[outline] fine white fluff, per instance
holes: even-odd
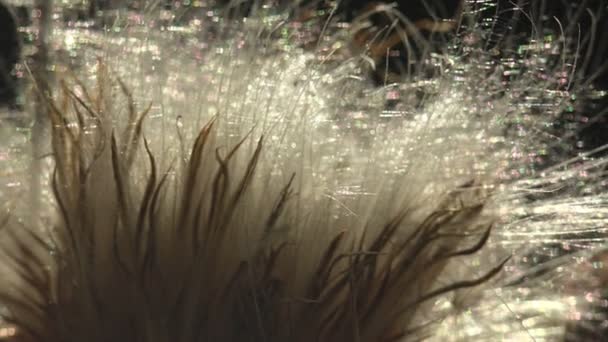
[[[367,59],[350,52],[340,32],[327,31],[328,39],[310,52],[274,39],[271,33],[290,28],[277,17],[263,22],[251,21],[230,31],[228,38],[206,47],[171,32],[130,31],[116,35],[58,28],[55,38],[59,44],[93,43],[94,48],[80,50],[83,65],[73,75],[68,67],[60,67],[55,98],[46,103],[52,125],[52,162],[41,178],[56,170],[54,188],[44,183],[42,211],[34,218],[28,217],[27,202],[19,199],[9,183],[20,182],[25,193],[29,180],[16,172],[5,175],[4,195],[14,203],[6,220],[5,252],[8,268],[0,297],[8,306],[7,320],[15,325],[18,341],[199,341],[208,340],[249,341],[376,340],[402,334],[404,340],[426,337],[445,340],[547,338],[559,337],[572,305],[553,283],[561,280],[558,268],[547,262],[551,272],[525,286],[507,287],[528,272],[520,258],[566,233],[595,228],[604,221],[605,196],[598,191],[600,167],[605,161],[591,154],[572,159],[550,153],[567,139],[553,136],[546,126],[571,104],[578,88],[563,89],[564,78],[572,77],[571,53],[559,42],[530,46],[531,51],[498,60],[474,38],[483,34],[481,27],[461,28],[462,45],[428,57],[438,71],[430,80],[414,74],[404,85],[376,89],[366,81]],[[327,272],[330,279],[356,279],[353,260],[375,252],[378,268],[366,271],[379,278],[395,262],[412,262],[365,319],[359,317],[383,281],[370,281],[368,298],[356,291],[357,279],[317,307],[321,299],[305,297],[331,249],[337,268]],[[234,284],[262,292],[269,303],[257,303],[236,315],[232,307],[245,300],[235,294],[228,303],[215,301]],[[384,109],[385,93],[398,89],[403,97],[397,117]],[[338,320],[331,312],[346,304],[344,323],[327,332],[322,322]],[[372,249],[376,240],[395,219],[397,229],[379,251]],[[450,256],[482,243],[490,226],[493,234],[481,252]],[[256,336],[239,336],[232,318],[238,316]],[[437,227],[440,237],[426,245],[424,231],[423,226]],[[268,270],[281,288],[255,288],[272,284],[261,270]],[[473,291],[463,282],[482,279],[486,285]],[[548,169],[538,160],[569,160]],[[454,285],[456,290],[427,298],[433,291]],[[501,274],[489,280],[505,259],[514,254]],[[506,81],[503,76],[511,69],[522,72]],[[30,158],[6,152],[17,163]],[[407,313],[390,325],[398,309]],[[284,300],[298,303],[288,309],[282,306]],[[419,244],[425,245],[424,252],[413,252]],[[333,245],[343,233],[339,248]],[[448,316],[438,325],[426,326]]]

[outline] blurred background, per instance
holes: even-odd
[[[75,0],[37,1],[3,0],[0,16],[0,45],[0,103],[4,103],[6,108],[2,116],[17,116],[24,106],[23,90],[34,66],[45,65],[44,70],[52,69],[51,57],[61,63],[68,63],[74,68],[85,64],[82,49],[99,48],[102,44],[94,38],[127,32],[146,31],[153,28],[171,33],[178,41],[198,40],[203,46],[219,36],[228,21],[240,21],[264,16],[270,20],[283,20],[286,12],[292,21],[301,23],[299,48],[315,48],[325,22],[327,30],[348,29],[352,50],[365,49],[374,66],[368,73],[370,80],[379,87],[407,81],[411,75],[433,74],[433,70],[421,63],[429,53],[444,51],[451,44],[459,49],[458,28],[462,25],[486,25],[486,36],[482,37],[490,50],[495,44],[498,57],[532,41],[554,40],[564,36],[572,38],[565,44],[577,60],[567,62],[576,64],[576,84],[600,90],[608,87],[608,73],[606,67],[608,48],[604,33],[608,31],[607,6],[604,0],[511,1],[507,0],[435,0],[374,1],[352,0],[335,1],[317,0],[286,1],[220,0],[93,0],[87,1]],[[584,129],[579,129],[574,139],[582,143],[584,149],[593,149],[607,142],[604,132],[608,127],[603,112],[607,104],[599,96],[593,101],[587,102],[581,112],[597,113]],[[556,130],[567,130],[575,115],[570,114],[556,121]],[[463,9],[476,16],[474,24],[463,19]],[[80,35],[72,33],[77,29],[83,31],[95,31],[99,34]],[[398,100],[391,98],[386,101],[389,109],[398,105]],[[56,38],[49,42],[54,27]],[[408,39],[403,39],[401,32],[408,32]],[[396,18],[402,23],[396,25]]]

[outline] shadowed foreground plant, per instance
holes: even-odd
[[[289,177],[272,176],[262,164],[272,163],[272,155],[265,154],[265,138],[252,132],[237,143],[229,145],[220,133],[222,116],[210,121],[198,134],[187,156],[177,156],[171,167],[162,170],[150,143],[143,137],[145,112],[137,112],[132,96],[122,82],[111,82],[102,69],[95,92],[81,86],[64,86],[62,99],[50,102],[55,169],[51,181],[58,212],[54,226],[45,233],[21,228],[9,218],[5,232],[10,238],[3,249],[16,276],[0,289],[0,300],[6,305],[5,320],[16,327],[14,341],[303,341],[380,341],[413,340],[429,336],[429,326],[443,314],[430,307],[434,299],[447,293],[486,282],[501,269],[502,263],[476,279],[445,280],[444,271],[452,259],[470,255],[482,249],[490,233],[491,219],[482,214],[485,199],[472,182],[441,196],[424,211],[421,203],[403,203],[387,217],[382,201],[366,204],[366,198],[355,198],[372,212],[364,217],[340,215],[329,202],[305,189],[307,175],[289,171]],[[111,86],[116,84],[126,99],[128,114],[125,125],[113,122]]]

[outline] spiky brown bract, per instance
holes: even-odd
[[[143,134],[142,122],[147,111],[137,112],[132,96],[121,81],[118,87],[127,98],[128,124],[123,127],[112,120],[113,98],[109,74],[100,68],[97,91],[64,86],[62,100],[49,101],[55,167],[52,184],[58,211],[57,221],[48,234],[9,227],[13,239],[3,248],[17,276],[13,285],[0,288],[0,299],[8,308],[5,319],[17,327],[16,341],[63,342],[154,341],[388,341],[418,339],[429,335],[429,323],[441,318],[440,311],[426,317],[430,300],[454,290],[483,283],[499,271],[501,264],[478,279],[462,279],[444,283],[440,277],[451,259],[475,253],[486,243],[492,222],[482,214],[485,197],[469,183],[447,194],[427,210],[420,210],[421,203],[399,203],[399,210],[389,210],[383,200],[368,204],[371,212],[362,223],[354,216],[338,215],[330,201],[309,195],[301,180],[311,175],[291,173],[287,178],[262,173],[261,164],[273,159],[264,153],[265,138],[250,134],[236,144],[227,147],[218,133],[221,117],[208,123],[196,138],[187,158],[178,157],[171,167],[162,171]]]

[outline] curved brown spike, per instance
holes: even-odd
[[[264,273],[262,277],[262,281],[264,282],[268,280],[270,278],[271,274],[275,267],[277,259],[281,254],[282,253],[284,248],[287,246],[287,242],[283,242],[278,247],[270,249],[270,254],[267,259],[265,263]]]
[[[399,260],[392,270],[395,278],[401,278],[405,274],[409,272],[411,267],[418,261],[420,256],[427,247],[428,247],[434,242],[441,238],[437,235],[430,235],[426,234],[422,236],[411,246],[403,246],[402,248],[398,248],[396,253]],[[425,264],[426,268],[435,265],[438,260],[431,260],[433,262]]]
[[[344,230],[335,236],[332,240],[321,259],[317,270],[314,276],[307,292],[307,296],[313,298],[317,298],[322,294],[322,289],[326,284],[330,274],[331,269],[331,265],[333,264],[334,257],[346,233]]]
[[[116,185],[117,197],[119,213],[121,219],[124,224],[128,224],[128,212],[129,214],[128,205],[127,194],[124,192],[127,188],[124,183],[122,168],[124,167],[121,161],[122,159],[119,157],[120,153],[117,146],[117,142],[116,137],[113,132],[111,135],[111,156],[113,175],[114,181]]]
[[[364,325],[370,316],[379,308],[389,286],[391,279],[393,279],[392,274],[392,264],[394,259],[393,254],[389,255],[390,260],[384,265],[384,270],[380,272],[378,276],[373,279],[367,280],[370,282],[379,282],[380,284],[371,297],[368,301],[367,306],[367,310],[361,315],[361,320]]]
[[[404,209],[399,214],[394,216],[383,228],[365,253],[357,253],[354,262],[357,265],[364,263],[358,268],[358,273],[364,271],[366,267],[370,266],[368,275],[373,276],[377,259],[377,255],[383,250],[399,228],[401,223],[409,212],[409,209]],[[366,235],[367,229],[365,229],[361,238],[360,239],[358,250],[363,252],[364,248],[364,240]],[[359,260],[362,256],[363,260]]]
[[[93,118],[99,119],[100,115],[96,112],[83,100],[75,93],[71,90],[67,90],[69,95],[72,99],[74,101],[85,109],[88,114]]]
[[[125,145],[124,149],[127,156],[127,164],[130,169],[135,159],[137,146],[139,145],[140,139],[142,133],[143,123],[145,118],[150,111],[152,107],[152,103],[150,103],[146,109],[140,114],[135,123],[135,127],[133,129],[132,134],[126,134],[131,136],[127,136],[125,141]]]
[[[326,335],[331,335],[331,331],[336,329],[333,327],[338,320],[341,315],[341,306],[338,305],[331,311],[327,315],[327,316],[320,320],[321,323],[318,329],[317,337],[318,335],[317,341],[329,341],[331,337]]]
[[[71,104],[72,111],[76,114],[76,118],[78,125],[78,132],[82,133],[82,132],[85,128],[85,120],[84,115],[85,115],[79,107],[79,106],[78,102],[72,99]]]
[[[156,186],[153,194],[152,197],[148,212],[149,217],[148,218],[150,222],[155,222],[155,220],[153,220],[153,216],[152,216],[158,208],[157,206],[159,197],[160,197],[160,193],[166,182],[171,172],[172,167],[168,167],[170,168],[166,171],[158,182]]]
[[[121,163],[118,156],[118,151],[116,139],[114,133],[112,133],[111,138],[112,143],[111,146],[111,155],[113,175],[117,193],[118,208],[119,214],[116,222],[114,223],[112,232],[113,240],[112,250],[115,258],[121,268],[125,274],[131,276],[132,273],[120,253],[120,244],[118,243],[119,237],[118,231],[122,223],[124,225],[129,225],[127,197],[125,192],[126,188],[123,182],[121,167]],[[134,237],[130,236],[128,237],[132,239]],[[127,231],[126,234],[131,233]]]
[[[135,255],[139,258],[141,246],[144,241],[142,241],[142,234],[144,227],[144,223],[146,216],[146,211],[149,210],[149,205],[152,199],[152,195],[155,189],[156,185],[156,164],[155,159],[150,150],[147,139],[144,138],[144,144],[146,152],[148,156],[149,163],[150,169],[150,173],[144,192],[141,202],[139,210],[138,218],[136,222],[135,231],[135,246],[136,250]]]
[[[205,199],[204,194],[201,194],[196,201],[196,203],[193,207],[195,208],[195,216],[194,220],[192,224],[192,229],[196,230],[195,234],[197,238],[203,243],[203,249],[206,245],[206,242],[210,241],[209,236],[213,231],[207,226],[203,226],[202,223],[204,221],[203,216],[207,213],[204,209]],[[196,248],[195,252],[196,254],[201,247],[198,241],[194,246]],[[201,236],[199,230],[202,230],[203,235]]]
[[[493,268],[484,275],[476,279],[457,282],[430,292],[423,296],[419,299],[412,305],[417,305],[428,300],[443,294],[454,291],[464,288],[468,288],[477,286],[486,282],[492,278],[500,272],[505,264],[511,259],[511,255],[503,260],[500,264]]]
[[[203,156],[204,148],[208,139],[215,122],[215,118],[208,122],[199,133],[193,145],[190,155],[190,159],[186,173],[184,187],[184,192],[181,196],[182,200],[180,204],[179,222],[177,224],[178,229],[183,230],[185,226],[185,221],[190,215],[193,193],[197,179],[197,175],[201,166]]]
[[[478,203],[467,206],[461,203],[461,207],[458,209],[452,210],[453,216],[449,219],[455,222],[464,221],[468,221],[477,216],[478,218],[485,208],[485,203]]]
[[[252,129],[242,138],[236,143],[230,151],[225,159],[227,161],[231,160],[231,159],[233,156],[240,148],[244,143],[246,141],[247,141],[253,132],[253,129]]]
[[[192,281],[193,277],[193,267],[191,264],[188,268],[188,272],[185,273],[183,279],[179,279],[174,283],[176,284],[174,288],[177,290],[175,298],[173,303],[169,305],[167,312],[169,313],[168,318],[169,316],[174,324],[168,323],[171,325],[175,325],[175,331],[179,331],[180,324],[183,317],[179,310],[183,308],[183,304],[186,299],[187,293],[189,289],[189,286]]]
[[[181,124],[183,119],[182,115],[177,115],[175,121],[175,130],[179,147],[179,151],[180,151],[179,157],[181,164],[185,165],[187,159],[188,159],[186,155],[185,148],[185,140],[183,135],[182,128],[181,129],[182,124]],[[199,134],[200,136],[200,131]],[[198,140],[198,135],[197,138]],[[185,166],[184,167],[186,170]]]
[[[345,315],[348,312],[351,319],[351,327],[353,331],[354,342],[361,342],[360,332],[359,309],[359,304],[357,300],[359,296],[360,292],[359,286],[360,281],[360,277],[353,274],[357,273],[361,273],[356,271],[353,267],[351,272],[348,272],[348,290],[348,303],[349,311],[344,310]],[[356,266],[356,264],[352,266]]]
[[[78,108],[80,106],[85,109],[89,116],[94,119],[97,125],[96,130],[100,132],[96,134],[99,138],[95,145],[95,151],[93,154],[92,159],[86,167],[84,167],[84,156],[81,152],[79,160],[81,164],[81,169],[85,170],[84,174],[88,174],[88,171],[93,164],[98,160],[105,149],[106,143],[106,136],[100,115],[92,110],[88,104],[72,91],[68,90],[70,96],[72,100],[73,108],[77,115],[79,126],[79,131],[85,130],[84,113]]]
[[[68,69],[67,72],[71,80],[73,80],[80,89],[82,92],[86,100],[90,103],[94,102],[93,101],[88,91],[88,87],[84,85],[84,84],[74,73],[72,69]]]
[[[65,81],[66,80],[61,80],[60,83],[59,88],[62,90],[61,95],[62,95],[59,100],[61,100],[60,105],[59,105],[62,110],[63,113],[66,113],[68,110],[70,102],[69,101],[69,89]]]
[[[253,176],[259,159],[260,154],[262,149],[264,136],[261,136],[258,142],[255,150],[247,165],[245,174],[241,180],[232,198],[228,213],[232,212],[241,198],[244,193],[251,182]]]
[[[328,298],[332,298],[343,290],[350,280],[350,274],[356,272],[357,280],[361,279],[360,274],[365,267],[360,267],[359,265],[355,265],[356,269],[353,270],[352,261],[348,268],[344,271],[339,273],[340,274],[336,276],[337,280],[328,282],[334,284],[328,288],[324,289],[320,295],[319,300],[323,302]],[[356,253],[346,253],[339,256],[335,258],[330,266],[329,273],[331,275],[331,271],[338,261],[345,258],[351,258],[360,254],[368,256],[372,254],[378,254],[374,253],[354,252]]]
[[[101,58],[97,58],[97,70],[96,74],[97,86],[97,98],[95,99],[97,108],[97,112],[101,113],[103,109],[102,106],[103,99],[106,98],[104,90],[107,74],[107,68],[105,64]]]
[[[156,161],[148,143],[148,139],[144,138],[144,147],[146,151],[148,158],[148,164],[150,168],[150,174],[146,183],[146,187],[144,191],[139,209],[139,216],[137,220],[136,227],[136,232],[135,236],[138,241],[141,236],[141,232],[144,221],[144,216],[148,207],[150,203],[152,194],[156,187]]]
[[[223,291],[218,297],[220,303],[224,303],[229,296],[230,296],[234,289],[236,289],[239,285],[239,281],[250,264],[246,261],[241,261],[238,266],[234,273],[226,284]]]
[[[481,238],[471,247],[460,250],[443,255],[440,257],[446,259],[454,257],[468,255],[473,254],[477,252],[485,245],[489,238],[492,230],[491,224],[484,232]]]
[[[127,99],[127,104],[129,115],[129,120],[128,120],[130,123],[134,121],[136,116],[136,110],[134,101],[132,93],[129,89],[124,82],[121,77],[117,76],[116,80],[123,94]]]
[[[128,264],[127,264],[121,254],[118,233],[118,228],[119,224],[117,219],[114,224],[114,228],[112,234],[112,252],[113,256],[122,272],[129,277],[133,277],[133,272],[129,268]]]
[[[410,209],[404,209],[397,215],[390,220],[383,228],[368,249],[371,252],[377,252],[381,251],[395,234],[399,228],[400,225],[408,214],[410,213]],[[418,233],[414,232],[413,237]],[[362,249],[362,246],[359,247]],[[363,232],[367,231],[367,229]]]
[[[465,182],[458,186],[454,189],[445,194],[437,206],[438,208],[442,208],[448,210],[455,210],[449,208],[457,199],[462,198],[464,190],[475,190],[473,187],[477,184],[475,179],[470,180]]]
[[[416,239],[418,239],[420,235],[427,235],[433,233],[426,230],[433,226],[433,221],[438,220],[444,216],[449,217],[450,212],[440,211],[434,211],[424,219],[404,241],[396,248],[400,250],[405,250],[407,246],[411,243]],[[445,220],[445,218],[442,219]]]
[[[152,267],[152,262],[157,261],[156,256],[156,240],[155,235],[158,229],[154,215],[158,209],[157,206],[160,193],[165,183],[170,172],[171,167],[167,172],[165,172],[157,184],[151,197],[150,203],[147,210],[148,216],[149,228],[147,242],[143,259],[143,264],[144,266],[143,273],[148,273],[150,268]],[[158,275],[161,282],[161,286],[166,291],[166,282],[161,271]]]
[[[91,170],[93,166],[102,156],[105,150],[106,146],[106,140],[105,136],[100,136],[100,139],[88,165],[84,166],[85,164],[84,158],[82,154],[80,160],[81,174],[81,184],[85,184],[86,181],[91,173]]]
[[[293,173],[288,182],[283,188],[277,201],[273,207],[273,209],[266,223],[265,234],[268,234],[269,232],[274,226],[276,222],[280,216],[291,194],[291,187],[296,175],[297,174]]]
[[[69,242],[69,246],[71,250],[71,254],[76,255],[82,255],[75,234],[72,220],[68,213],[68,208],[62,195],[59,190],[57,168],[55,168],[52,175],[51,180],[51,188],[60,211],[64,222],[63,227],[65,228],[63,232],[67,234]],[[80,268],[80,258],[75,258],[75,262],[79,263],[78,267]]]
[[[47,113],[51,121],[51,128],[53,140],[53,146],[56,154],[59,150],[63,153],[68,153],[68,146],[67,142],[73,143],[76,141],[72,131],[69,127],[68,123],[63,112],[57,107],[53,99],[47,99],[45,102],[47,106]]]
[[[208,214],[207,226],[211,233],[215,233],[219,231],[222,222],[216,222],[216,217],[223,211],[225,203],[224,199],[225,199],[228,191],[229,179],[229,174],[226,160],[221,157],[219,153],[219,148],[216,148],[215,153],[215,157],[219,167],[212,183],[212,192],[210,202],[211,203]],[[198,235],[195,241],[198,241]],[[194,232],[198,233],[195,228]]]
[[[217,214],[221,215],[221,221],[223,225],[229,220],[239,200],[242,196],[251,180],[262,147],[261,142],[263,137],[258,141],[258,145],[254,153],[247,166],[246,171],[233,196],[227,209],[217,212],[216,201],[219,198],[220,209],[223,209],[224,199],[228,196],[229,180],[229,174],[227,165],[234,154],[242,144],[246,141],[247,137],[245,137],[231,149],[226,158],[221,158],[217,147],[215,157],[220,167],[216,175],[212,184],[212,192],[211,205],[207,222],[208,227],[213,227],[213,222],[216,218]],[[198,232],[195,228],[196,238],[192,240],[198,244]],[[220,180],[223,180],[221,192],[218,186]]]

